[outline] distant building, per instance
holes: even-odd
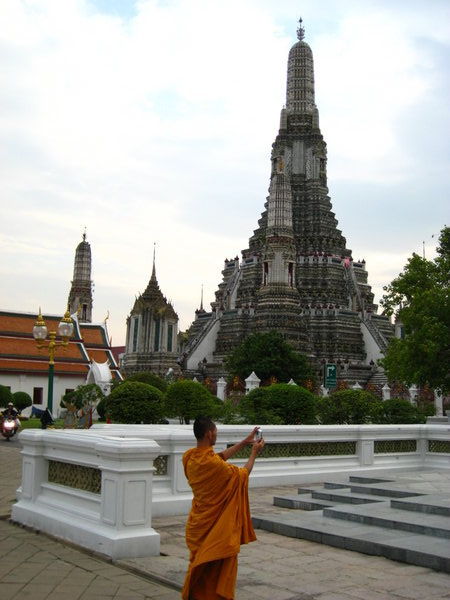
[[[338,374],[346,379],[366,383],[375,375],[377,359],[381,357],[394,330],[387,317],[378,314],[364,261],[354,260],[332,210],[327,184],[327,149],[319,125],[319,114],[315,101],[313,55],[310,47],[304,40],[304,30],[300,22],[297,42],[290,50],[288,59],[286,105],[281,111],[279,132],[272,146],[270,186],[265,209],[249,242],[249,247],[233,259],[225,261],[222,280],[211,304],[212,311],[198,310],[184,348],[182,366],[186,374],[216,377],[226,374],[223,359],[251,333],[276,330],[298,351],[309,356],[319,373],[327,362],[339,365]]]
[[[136,300],[127,321],[126,346],[122,364],[123,370],[126,375],[144,371],[150,371],[162,377],[166,375],[169,369],[173,369],[174,373],[179,372],[177,344],[178,330],[178,317],[172,305],[161,292],[156,276],[155,257],[154,257],[151,277],[146,289]]]
[[[48,382],[48,353],[45,349],[39,350],[33,337],[33,327],[36,321],[36,315],[31,313],[0,311],[0,384],[10,388],[11,392],[22,391],[28,393],[33,401],[33,405],[39,408],[45,408],[47,404]],[[74,333],[66,348],[59,348],[55,355],[54,386],[53,403],[55,408],[59,407],[62,396],[80,385],[95,383],[101,387],[104,393],[108,393],[113,380],[121,380],[122,378],[110,347],[106,324],[79,323],[76,314],[72,316],[74,323]],[[49,331],[56,331],[61,318],[53,315],[43,315]]]

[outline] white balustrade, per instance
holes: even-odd
[[[159,554],[159,536],[151,527],[151,517],[185,514],[189,511],[192,499],[191,491],[184,474],[182,456],[185,451],[196,444],[191,425],[140,425],[96,424],[89,430],[26,430],[19,436],[23,446],[23,480],[12,514],[13,520],[71,541],[115,558]],[[266,456],[259,457],[250,476],[250,487],[260,487],[317,482],[331,475],[412,469],[450,469],[450,423],[443,425],[314,425],[262,426],[266,443]],[[219,425],[215,450],[219,452],[244,438],[252,427],[248,425]],[[79,489],[70,480],[71,469],[78,467],[99,471],[99,490]],[[246,457],[231,460],[240,467],[246,463]],[[65,465],[68,465],[69,480],[65,480]],[[60,478],[49,475],[55,468]]]

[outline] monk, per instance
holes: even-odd
[[[191,509],[186,526],[186,540],[190,553],[190,562],[182,593],[183,600],[233,600],[235,596],[235,586],[237,574],[237,558],[241,544],[256,540],[250,516],[248,496],[248,479],[256,458],[264,447],[264,440],[255,441],[256,428],[242,441],[219,453],[213,451],[218,429],[209,417],[198,417],[194,423],[194,433],[198,445],[183,454],[183,464],[185,473],[194,495]],[[225,462],[247,444],[252,444],[251,454],[245,466],[241,468]]]

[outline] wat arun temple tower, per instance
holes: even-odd
[[[297,43],[291,48],[288,59],[286,105],[281,111],[280,128],[272,147],[270,188],[264,211],[241,259],[225,260],[223,277],[210,313],[200,309],[189,331],[189,337],[183,357],[183,367],[189,374],[212,375],[226,374],[222,361],[250,333],[277,330],[298,351],[310,357],[318,370],[325,361],[339,364],[340,377],[365,383],[374,375],[375,365],[393,334],[393,328],[386,317],[378,315],[364,262],[355,262],[333,212],[327,185],[327,148],[319,127],[319,115],[315,100],[313,56],[310,46],[304,41],[304,30],[300,19]]]

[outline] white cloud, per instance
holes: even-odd
[[[116,344],[124,339],[124,322],[136,292],[144,290],[150,276],[153,241],[158,242],[157,271],[163,293],[172,299],[186,328],[199,301],[201,284],[205,283],[205,305],[213,299],[224,259],[246,247],[263,207],[269,180],[270,146],[277,132],[279,111],[284,101],[287,52],[294,39],[298,5],[265,0],[175,0],[169,3],[141,0],[124,15],[107,13],[86,0],[4,0],[0,6],[2,61],[0,100],[0,171],[2,178],[2,260],[0,271],[4,309],[33,310],[41,303],[45,311],[62,312],[69,289],[75,248],[86,225],[92,247],[95,290],[94,317],[100,319],[110,310],[110,329]],[[403,142],[398,125],[414,127],[407,110],[421,106],[431,94],[441,108],[445,101],[436,93],[445,76],[435,69],[428,43],[449,45],[445,3],[436,2],[435,10],[394,7],[388,3],[331,2],[304,2],[310,24],[326,23],[309,39],[315,55],[317,96],[323,134],[329,145],[329,184],[333,201],[333,181],[405,186],[405,198],[398,197],[399,206],[406,206],[411,174],[417,172],[420,158],[415,145]],[[344,234],[356,240],[368,222],[351,187],[343,188],[337,211],[346,209]],[[389,274],[381,269],[386,257],[375,254],[369,278],[378,281]],[[443,203],[437,202],[428,226],[433,233],[439,229]],[[409,253],[408,242],[392,263]],[[436,159],[426,169],[438,169]]]

